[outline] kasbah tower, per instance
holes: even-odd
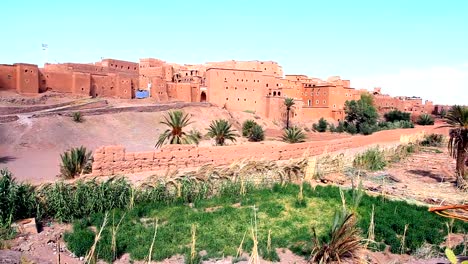
[[[112,59],[104,59],[100,62],[85,64],[72,63],[46,64],[41,68],[32,64],[18,63],[11,65],[0,64],[0,90],[10,90],[25,95],[33,95],[48,91],[86,96],[109,98],[134,99],[138,90],[149,90],[149,96],[156,102],[182,101],[187,102],[206,102],[235,111],[251,111],[265,118],[273,120],[285,120],[284,102],[285,97],[295,98],[295,107],[290,113],[290,120],[298,122],[311,122],[323,117],[331,121],[339,121],[344,119],[344,105],[347,100],[357,100],[363,92],[367,94],[368,90],[352,88],[350,80],[344,80],[336,76],[323,80],[302,75],[283,75],[282,67],[275,61],[234,61],[210,62],[194,65],[179,65],[152,58],[142,58],[138,63]],[[410,112],[415,116],[425,113],[432,113],[439,108],[429,101],[424,102],[418,97],[393,97],[383,94],[380,88],[374,88],[373,92],[375,105],[380,112],[386,112],[394,109]]]

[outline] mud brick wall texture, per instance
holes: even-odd
[[[443,131],[433,131],[433,128],[428,129],[418,128],[416,129],[404,129],[385,131],[368,136],[356,136],[334,140],[309,142],[294,144],[289,144],[277,142],[273,142],[251,143],[247,145],[218,146],[208,147],[200,147],[193,145],[166,145],[159,149],[153,151],[141,152],[127,152],[123,146],[106,146],[98,148],[94,152],[94,160],[92,166],[92,174],[96,176],[118,175],[152,171],[164,171],[168,169],[183,168],[195,168],[203,165],[210,164],[218,166],[230,164],[237,160],[245,159],[270,160],[288,160],[302,157],[303,155],[312,156],[320,155],[326,152],[342,151],[348,149],[361,147],[378,143],[380,144],[398,141],[401,136],[415,134],[423,131],[427,133],[437,132],[442,133]]]

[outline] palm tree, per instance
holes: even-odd
[[[300,127],[292,127],[291,128],[285,129],[282,138],[282,140],[289,143],[297,143],[304,142],[306,138],[306,136]]]
[[[416,123],[419,125],[424,125],[422,126],[430,125],[434,125],[434,120],[432,116],[428,114],[423,114],[421,115],[420,115]]]
[[[289,125],[290,111],[293,105],[294,107],[295,103],[293,98],[288,98],[287,96],[284,101],[284,105],[286,106],[287,114],[286,125],[286,129],[289,129]]]
[[[236,141],[236,136],[237,136],[231,128],[231,125],[227,120],[221,119],[217,120],[215,120],[211,122],[210,127],[207,129],[208,131],[207,135],[211,138],[215,138],[216,144],[216,145],[220,146],[224,145],[226,140],[230,140],[232,142]]]
[[[468,188],[468,173],[465,172],[465,169],[468,156],[468,107],[455,105],[448,112],[444,121],[447,124],[441,127],[450,127],[449,140],[448,147],[450,155],[456,160],[456,170],[458,177],[457,185],[462,188]]]
[[[189,114],[185,114],[179,110],[168,112],[166,116],[164,117],[164,121],[159,122],[168,126],[169,128],[160,135],[158,140],[155,146],[156,148],[161,147],[167,140],[171,144],[193,144],[191,143],[198,144],[198,139],[194,135],[183,132],[183,128],[191,124]]]

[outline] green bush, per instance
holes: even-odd
[[[338,132],[335,130],[337,130],[334,124],[332,123],[330,123],[329,126],[329,131],[333,133]]]
[[[364,123],[360,123],[359,126],[359,130],[361,134],[365,135],[369,135],[377,131],[378,129],[376,125],[374,125],[370,124],[366,122]]]
[[[68,222],[74,219],[84,217],[92,213],[99,212],[104,212],[116,208],[124,208],[129,204],[131,193],[131,185],[121,177],[119,180],[111,179],[107,181],[99,182],[94,180],[90,181],[79,181],[75,184],[68,184],[61,182],[46,186],[39,190],[39,195],[42,197],[43,205],[48,215],[57,220]]]
[[[384,117],[387,122],[404,121],[410,121],[411,114],[407,112],[403,112],[398,110],[393,110],[384,114]]]
[[[292,127],[288,129],[285,129],[283,133],[282,140],[285,142],[292,143],[296,143],[305,142],[306,136],[302,129],[298,127]]]
[[[338,126],[337,126],[335,131],[338,133],[342,133],[345,132],[345,126],[343,121],[339,121]]]
[[[249,137],[249,136],[251,133],[253,127],[257,125],[259,125],[253,120],[249,119],[249,120],[244,121],[242,125],[242,136],[245,137]]]
[[[441,134],[437,134],[433,133],[431,134],[425,135],[423,140],[420,143],[420,145],[425,146],[438,147],[442,146],[443,140],[444,140],[444,136]]]
[[[64,240],[67,244],[68,249],[72,252],[79,257],[84,257],[90,249],[94,242],[95,234],[87,227],[82,225],[80,221],[77,221],[73,226],[73,232],[66,232],[64,235]]]
[[[60,168],[61,174],[64,178],[73,178],[78,175],[90,172],[91,170],[92,157],[92,153],[87,151],[87,149],[82,146],[77,148],[73,148],[67,151],[60,155],[61,159],[61,164]]]
[[[363,153],[357,155],[353,161],[353,165],[358,168],[363,169],[374,171],[376,171],[384,169],[387,164],[383,151],[379,150],[379,148],[372,148],[367,150]]]
[[[327,121],[323,117],[319,119],[318,123],[314,123],[313,126],[313,130],[319,132],[326,132],[327,129],[329,125]]]
[[[424,125],[422,126],[430,125],[434,125],[434,119],[431,115],[427,114],[423,114],[419,116],[416,123],[419,125]]]
[[[249,141],[256,142],[263,141],[265,137],[263,128],[259,125],[256,125],[251,128],[251,129],[249,137]]]
[[[15,181],[11,173],[6,169],[2,169],[0,172],[0,226],[4,225],[8,225],[13,221],[20,219],[28,218],[36,216],[40,218],[41,211],[34,191],[34,187],[28,184],[18,183]]]
[[[400,127],[404,129],[410,128],[414,128],[414,124],[410,121],[409,121],[404,120],[400,121]]]
[[[351,134],[353,134],[353,135],[358,133],[358,131],[356,127],[353,123],[345,123],[345,131]]]
[[[378,125],[379,130],[388,130],[395,129],[395,124],[393,122],[389,122],[383,121],[384,122],[379,122]]]
[[[379,122],[378,125],[378,129],[381,130],[388,130],[397,129],[404,128],[402,129],[410,128],[414,128],[414,124],[410,121],[402,120],[401,121],[387,122]]]

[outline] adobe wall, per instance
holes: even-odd
[[[48,71],[61,72],[81,72],[93,74],[121,73],[135,74],[137,77],[139,68],[138,63],[131,62],[111,59],[106,59],[99,62],[86,64],[80,63],[70,63],[48,64],[44,64],[44,69]]]
[[[210,62],[206,63],[208,67],[232,69],[241,70],[260,71],[267,75],[282,77],[283,73],[282,67],[278,65],[278,63],[271,61],[241,61],[229,60],[231,61],[214,62]]]
[[[116,89],[115,76],[99,75],[92,75],[91,78],[91,95],[94,97],[112,97],[116,96]]]
[[[17,74],[16,70],[16,66],[12,65],[0,65],[0,90],[16,90]]]
[[[341,151],[352,148],[357,148],[378,143],[382,144],[390,142],[398,141],[402,135],[410,135],[425,131],[429,133],[433,131],[435,127],[419,127],[415,129],[404,129],[384,131],[373,134],[369,136],[356,136],[326,141],[320,141],[291,144],[273,142],[253,143],[246,145],[218,146],[219,147],[198,147],[194,145],[165,145],[160,149],[155,151],[141,152],[127,152],[123,146],[112,146],[100,147],[94,151],[94,161],[92,165],[92,174],[96,176],[120,174],[127,174],[148,171],[165,171],[169,168],[195,168],[208,164],[212,164],[216,166],[227,165],[232,163],[237,160],[246,159],[261,159],[277,161],[293,159],[302,157],[305,153],[309,156],[314,156],[330,152]],[[437,130],[438,134],[443,132]]]
[[[281,125],[286,125],[287,113],[286,108],[284,105],[284,98],[280,97],[267,96],[265,100],[266,100],[266,117],[271,120],[273,120],[281,123]],[[303,120],[303,105],[301,100],[295,99],[295,104],[290,111],[290,125],[295,125]]]
[[[122,74],[118,74],[115,78],[117,78],[115,82],[117,87],[116,86],[115,96],[122,99],[131,99],[134,97],[135,91],[133,81],[131,76],[126,75]]]
[[[315,121],[323,117],[323,118],[327,119],[331,119],[333,118],[332,111],[330,108],[326,107],[311,107],[306,106],[302,109],[303,115],[303,120],[308,122]]]
[[[139,64],[137,63],[127,61],[112,59],[104,59],[100,62],[95,64],[105,67],[108,67],[110,71],[118,71],[123,72],[132,73],[137,75],[139,70]]]
[[[260,71],[250,71],[223,69],[213,69],[213,68],[206,71],[207,101],[221,107],[226,106],[227,109],[237,111],[246,111],[244,110],[254,111],[259,115],[266,116],[266,102],[265,98],[268,94],[268,87],[265,86],[269,82],[273,83],[270,79],[274,77],[264,76]]]
[[[168,82],[167,87],[168,98],[172,100],[175,100],[187,102],[191,102],[195,101],[192,96],[192,91],[191,93],[192,88],[192,84],[190,83],[169,83]]]
[[[71,90],[73,94],[83,95],[85,96],[90,95],[91,76],[89,73],[85,73],[75,72],[72,75],[72,83]]]
[[[17,72],[16,87],[17,92],[23,94],[35,94],[39,93],[39,70],[37,65],[27,64],[15,64]]]
[[[41,91],[45,91],[49,90],[57,92],[66,93],[72,93],[73,81],[73,73],[69,72],[55,72],[47,70],[42,70],[40,74],[40,87]]]

